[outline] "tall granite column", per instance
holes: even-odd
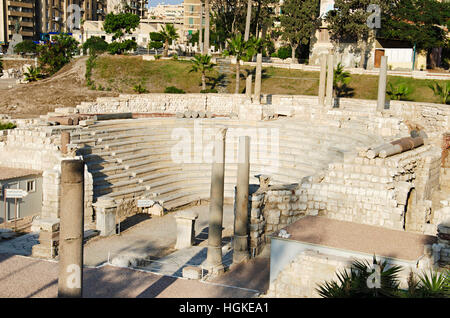
[[[249,186],[249,175],[250,165],[249,161],[250,149],[250,136],[241,136],[239,140],[238,167],[237,174],[236,199],[236,206],[234,228],[234,242],[233,263],[237,264],[249,258],[248,245],[248,230],[247,226],[248,222],[248,208]]]
[[[61,164],[61,190],[60,233],[59,267],[58,286],[58,297],[82,297],[83,269],[83,242],[84,220],[84,165],[82,160],[63,160]]]
[[[378,94],[377,107],[377,111],[383,111],[385,107],[386,99],[387,74],[387,64],[388,60],[387,56],[382,56],[381,59],[381,63],[379,75]]]
[[[224,190],[225,151],[225,141],[227,128],[220,128],[219,132],[216,134],[211,177],[210,201],[209,218],[208,242],[207,263],[207,268],[212,275],[216,275],[224,272],[224,266],[222,262],[222,234],[223,212]]]
[[[262,54],[258,52],[257,57],[256,73],[255,80],[255,84],[254,101],[258,103],[262,102],[261,101],[261,91],[262,71]]]
[[[204,42],[204,50],[203,54],[205,54],[209,55],[210,41],[210,5],[209,0],[205,0],[205,23]]]
[[[327,70],[327,78],[326,99],[326,105],[328,106],[332,106],[333,98],[333,89],[334,69],[334,56],[335,55],[332,54],[328,55]]]
[[[252,97],[252,76],[251,74],[247,76],[246,83],[246,96],[250,98]]]
[[[320,72],[319,93],[318,91],[319,105],[323,106],[325,101],[326,80],[327,66],[327,55],[323,54],[322,56],[321,54],[320,61],[321,65]]]

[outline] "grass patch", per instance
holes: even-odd
[[[4,123],[0,122],[0,131],[3,130],[12,129],[16,128],[16,125],[15,124],[10,122]]]
[[[201,73],[189,73],[191,62],[180,60],[167,60],[143,61],[141,57],[129,56],[114,56],[104,55],[97,58],[95,65],[92,71],[92,79],[101,86],[111,88],[114,92],[134,93],[133,87],[140,85],[150,93],[163,93],[167,87],[174,86],[188,93],[201,93]],[[267,94],[296,95],[303,95],[318,96],[319,72],[310,72],[269,67],[263,68],[262,81],[262,93]],[[388,76],[388,81],[395,85],[403,83],[411,88],[411,92],[408,96],[408,100],[420,102],[440,103],[440,97],[435,95],[428,85],[434,82],[443,83],[447,81],[421,80],[402,77]],[[352,74],[349,84],[353,98],[375,100],[377,99],[378,83],[378,76]],[[220,79],[217,67],[207,74],[207,89],[216,89]],[[245,92],[245,78],[251,73],[255,79],[255,67],[241,66],[240,91]],[[234,92],[235,80],[235,65],[227,65],[230,71],[226,74],[229,83],[226,90],[229,94]]]

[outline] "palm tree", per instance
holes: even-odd
[[[200,71],[202,74],[202,90],[206,90],[206,71],[208,71],[212,70],[215,65],[215,64],[211,63],[211,58],[212,57],[207,54],[202,54],[204,55],[196,55],[192,61],[192,67],[190,71],[188,72],[196,72]]]
[[[256,49],[259,45],[260,41],[253,38],[253,37],[248,40],[250,41],[245,41],[239,32],[234,38],[227,40],[228,49],[224,51],[223,56],[234,56],[236,59],[236,77],[235,94],[239,94],[240,68],[240,60],[247,61],[251,59],[256,53]]]
[[[447,104],[450,98],[450,82],[443,83],[441,86],[438,82],[433,82],[433,84],[428,84],[429,88],[431,88],[436,96],[440,96],[442,104]]]
[[[354,261],[350,269],[337,273],[338,281],[325,282],[317,288],[319,295],[325,298],[374,298],[395,297],[399,287],[398,273],[403,269],[399,266],[388,266],[387,262],[378,262],[374,256],[372,265],[367,261]],[[374,266],[379,266],[380,272],[380,286],[369,286],[368,282],[370,281]]]
[[[159,32],[163,38],[164,42],[164,56],[166,57],[168,56],[169,42],[171,42],[179,38],[179,36],[176,29],[173,24],[168,24],[161,28],[163,29]]]
[[[351,266],[350,270],[345,270],[336,274],[338,278],[337,281],[324,282],[318,285],[317,291],[319,295],[325,298],[397,298],[401,297],[412,298],[445,297],[450,297],[450,270],[445,273],[431,272],[418,275],[419,280],[415,279],[415,275],[412,271],[408,278],[408,289],[404,290],[400,289],[400,282],[398,273],[403,270],[401,266],[393,265],[388,266],[388,262],[378,262],[374,255],[373,265],[366,261],[365,262],[355,261]],[[379,275],[380,273],[379,285],[369,286],[372,278],[373,268],[375,265],[379,266]]]
[[[351,80],[351,76],[349,72],[345,71],[343,65],[340,63],[338,63],[337,67],[334,71],[334,76],[333,83],[335,95],[335,97],[342,97],[342,94],[348,89],[348,85]]]

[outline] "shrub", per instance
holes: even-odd
[[[278,57],[277,52],[272,52],[274,53],[270,53],[272,54],[269,56],[274,57],[276,57],[274,58]]]
[[[24,73],[25,79],[26,81],[31,82],[38,81],[38,80],[43,78],[45,76],[41,73],[41,69],[38,67],[30,66],[26,72]]]
[[[161,48],[163,47],[163,43],[161,42],[151,41],[149,44],[149,48],[152,49],[156,49],[156,50]]]
[[[185,91],[181,89],[179,89],[173,86],[168,86],[170,87],[166,87],[164,93],[179,94],[185,94]]]
[[[161,57],[161,55],[158,54],[154,55],[155,59],[155,60],[159,60]]]
[[[85,77],[87,82],[87,86],[95,90],[95,86],[91,78],[92,74],[92,70],[95,66],[96,64],[96,60],[97,56],[94,54],[91,54],[86,62],[86,70]]]
[[[391,83],[389,83],[389,88],[387,91],[388,96],[393,100],[407,100],[407,96],[412,92],[412,89],[405,83],[401,83],[395,86]]]
[[[82,47],[84,55],[85,54],[86,54],[88,48],[90,54],[102,53],[107,51],[108,49],[108,43],[103,39],[101,37],[93,36],[86,40]]]
[[[146,93],[148,93],[148,90],[140,84],[136,85],[133,88],[134,91],[139,94]]]
[[[164,40],[164,39],[163,35],[159,32],[150,32],[150,37],[151,41],[161,42],[161,44]]]
[[[288,46],[283,47],[279,48],[277,53],[277,57],[284,60],[285,59],[290,58],[292,54],[291,48]]]
[[[441,85],[437,82],[428,85],[433,91],[435,95],[440,97],[443,104],[447,104],[450,100],[450,81],[447,81],[444,85],[444,83]]]
[[[211,88],[209,89],[201,90],[200,93],[218,93],[218,90],[216,89]]]
[[[344,69],[341,63],[338,63],[337,67],[334,71],[334,77],[333,84],[335,92],[337,97],[343,97],[348,90],[348,85],[351,79],[350,73],[346,71],[344,71]]]
[[[39,45],[37,48],[39,55],[39,61],[45,72],[52,74],[56,73],[59,70],[65,65],[70,62],[73,56],[77,53],[78,49],[78,42],[71,36],[67,34],[63,33],[56,36],[53,42],[48,42],[43,45]]]
[[[14,49],[14,52],[18,54],[32,53],[36,53],[37,51],[37,46],[33,41],[29,40],[24,40],[16,45]]]
[[[178,55],[176,54],[175,53],[172,57],[173,60],[178,60]]]
[[[0,122],[0,130],[13,129],[17,127],[14,123],[9,122],[5,123]]]
[[[108,45],[108,52],[112,54],[122,54],[137,49],[137,45],[136,41],[129,39],[128,39],[121,42],[116,42],[118,41],[113,42]]]

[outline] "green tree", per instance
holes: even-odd
[[[164,42],[164,51],[163,55],[166,57],[168,56],[169,44],[169,42],[171,42],[179,38],[179,36],[176,29],[173,24],[166,24],[162,29],[160,32]]]
[[[52,42],[49,41],[42,45],[37,46],[39,58],[38,59],[41,67],[44,72],[51,75],[55,73],[68,63],[69,63],[73,56],[77,53],[78,49],[78,43],[72,36],[62,33],[54,37]]]
[[[281,7],[281,14],[280,19],[282,30],[282,38],[290,43],[292,51],[291,57],[294,62],[295,57],[295,53],[299,45],[307,45],[309,42],[311,37],[319,26],[320,22],[319,15],[319,0],[285,0],[284,4]]]
[[[246,61],[250,60],[256,52],[256,48],[255,48],[258,44],[258,40],[254,39],[253,37],[248,40],[250,41],[244,41],[241,33],[238,33],[234,38],[227,40],[228,49],[223,52],[223,56],[234,56],[236,59],[236,77],[235,90],[235,94],[239,94],[240,70],[240,60]]]
[[[368,45],[373,41],[374,34],[367,24],[367,20],[372,13],[373,12],[367,12],[367,7],[371,4],[378,4],[384,7],[384,3],[388,0],[335,0],[334,9],[328,12],[325,18],[330,34],[330,38],[339,48],[339,44],[344,43],[352,43],[356,52],[360,53],[361,59],[359,65],[363,68],[367,68]]]
[[[90,54],[94,54],[106,52],[108,49],[108,44],[105,40],[100,37],[94,36],[92,36],[84,42],[82,48],[85,55],[87,51],[88,48],[90,53]]]
[[[14,48],[14,52],[18,54],[32,53],[36,53],[37,51],[37,44],[30,40],[24,40],[16,45]]]
[[[189,72],[201,72],[202,76],[202,90],[206,90],[206,72],[211,70],[214,68],[215,64],[211,63],[211,56],[206,54],[202,55],[196,55],[192,61],[192,67]]]
[[[439,2],[435,0],[396,0],[389,1],[384,10],[382,16],[382,27],[378,35],[384,38],[406,41],[412,46],[416,46],[416,51],[428,51],[433,48],[442,47],[449,47],[450,42],[447,37],[450,18],[450,2]]]
[[[149,48],[152,49],[157,49],[155,50],[162,48],[163,46],[164,39],[160,32],[151,32],[149,33],[150,39]]]
[[[117,13],[119,14],[110,13],[106,15],[105,20],[103,24],[103,28],[106,33],[113,35],[113,41],[110,45],[109,52],[113,54],[122,54],[133,49],[136,49],[137,45],[134,40],[127,40],[123,41],[122,38],[127,34],[131,34],[139,26],[140,22],[140,18],[138,15],[127,12],[128,13]]]

